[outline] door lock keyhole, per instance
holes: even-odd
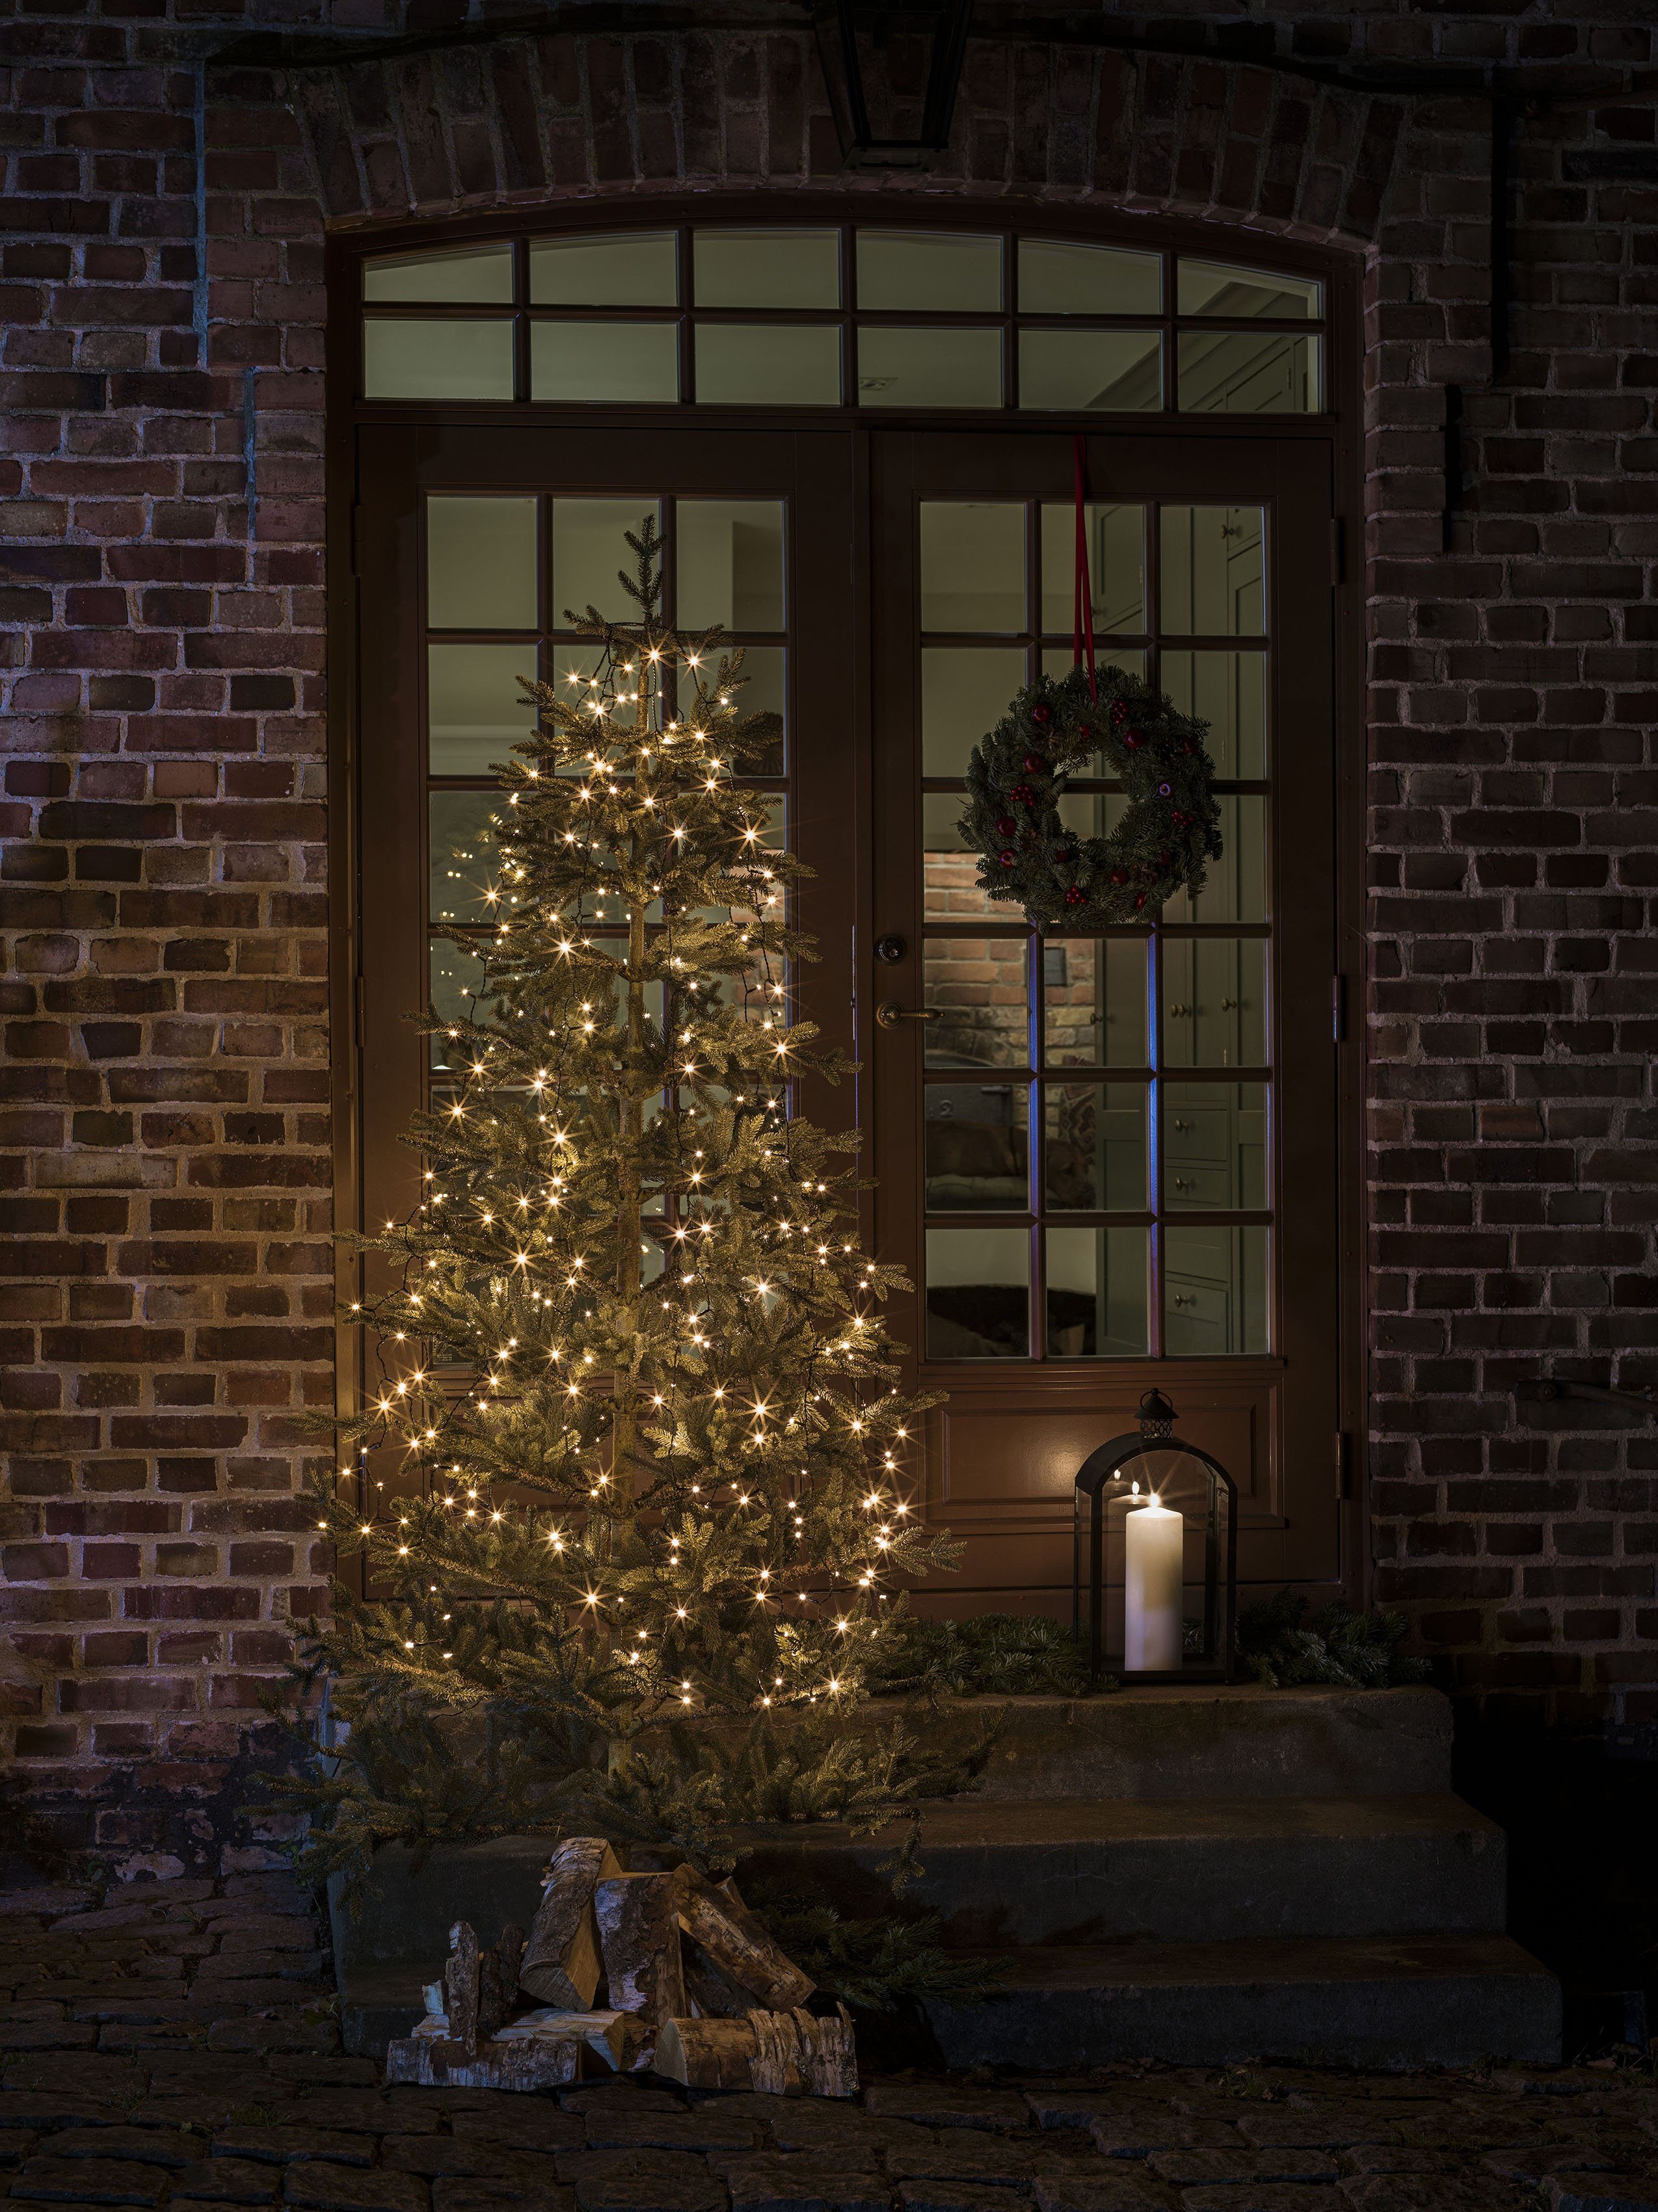
[[[875,951],[877,958],[885,964],[896,964],[904,957],[908,949],[907,943],[903,936],[895,933],[882,935],[876,942]]]

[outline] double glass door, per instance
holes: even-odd
[[[929,1436],[930,1505],[969,1547],[949,1605],[1068,1604],[1070,1478],[1155,1381],[1240,1482],[1245,1577],[1320,1583],[1338,1572],[1330,1443],[1337,1424],[1336,1110],[1328,1012],[1333,934],[1327,453],[1306,438],[1090,440],[1087,519],[1097,658],[1148,678],[1208,722],[1221,786],[1224,853],[1200,896],[1174,901],[1153,926],[1083,939],[1036,938],[1011,906],[986,900],[957,832],[968,755],[1023,682],[1070,667],[1075,532],[1071,439],[1044,433],[363,427],[359,430],[355,801],[361,1070],[350,1131],[356,1212],[372,1225],[413,1203],[420,1166],[397,1134],[446,1072],[406,1015],[465,1003],[477,964],[435,929],[483,930],[491,768],[527,725],[519,675],[580,688],[589,665],[565,610],[628,613],[615,574],[630,564],[623,533],[653,512],[665,539],[667,614],[688,628],[720,621],[748,648],[749,702],[783,714],[786,739],[767,776],[780,837],[811,867],[796,916],[820,948],[793,979],[793,1006],[861,1064],[856,1082],[804,1091],[796,1108],[834,1126],[859,1121],[877,1184],[862,1226],[882,1257],[906,1266],[918,1297],[891,1316],[924,1386],[950,1392]],[[1125,802],[1108,781],[1078,780],[1066,810],[1080,835],[1108,831]]]

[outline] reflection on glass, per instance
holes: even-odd
[[[530,295],[532,304],[596,307],[673,306],[677,299],[676,240],[672,232],[611,234],[531,241],[530,251]]]
[[[1018,306],[1021,314],[1157,314],[1162,307],[1162,257],[1075,242],[1024,238],[1018,240]]]
[[[1268,1230],[1264,1227],[1229,1228],[1183,1224],[1163,1231],[1163,1351],[1170,1357],[1200,1357],[1229,1354],[1264,1354],[1272,1349],[1268,1292]]]
[[[738,687],[727,694],[739,718],[762,712],[774,714],[786,725],[786,653],[781,647],[750,647],[744,648]],[[782,773],[785,756],[784,734],[780,732],[761,749],[744,752],[738,765],[744,775],[770,775]],[[680,676],[677,703],[682,714],[691,712],[695,701],[689,671]],[[706,696],[715,703],[722,695],[710,690]]]
[[[698,229],[694,234],[695,301],[700,307],[797,309],[836,307],[840,304],[839,238],[836,231],[788,228],[747,229]]]
[[[1022,502],[925,501],[920,508],[921,624],[923,631],[1020,631],[1025,627],[1025,510]]]
[[[1266,994],[1267,944],[1263,939],[1182,939],[1172,938],[1164,940],[1163,957],[1162,1061],[1164,1066],[1220,1068],[1264,1066],[1268,1061]]]
[[[1261,331],[1185,331],[1179,337],[1179,406],[1187,412],[1305,413],[1321,409],[1321,340],[1318,336]]]
[[[635,574],[638,559],[626,543],[627,532],[639,532],[647,513],[660,517],[656,501],[642,497],[612,499],[558,498],[554,501],[552,538],[554,608],[562,627],[568,610],[581,613],[591,605],[608,620],[636,621],[639,609],[623,588],[619,572]]]
[[[857,238],[857,303],[859,308],[902,312],[997,311],[1002,307],[1002,246],[1000,238],[927,231],[914,232],[860,230]]]
[[[1046,1063],[1051,1066],[1144,1067],[1147,1066],[1148,939],[1142,937],[1099,939],[1048,939],[1044,942],[1044,1036]]]
[[[1264,1083],[1217,1084],[1167,1081],[1162,1085],[1160,1149],[1163,1210],[1176,1212],[1204,1210],[1265,1211],[1267,1206],[1267,1087]]]
[[[1141,647],[1125,647],[1096,641],[1095,664],[1097,677],[1102,680],[1108,670],[1113,667],[1126,674],[1144,678],[1147,654]],[[1072,645],[1044,647],[1040,662],[1043,672],[1058,679],[1069,673],[1076,664]]]
[[[928,1085],[924,1092],[925,1203],[928,1212],[1026,1211],[1029,1206],[1028,1087],[1023,1084]]]
[[[1016,910],[1005,902],[993,902],[977,883],[977,854],[967,848],[959,824],[966,802],[964,793],[932,793],[923,795],[924,913],[932,921],[998,915],[1012,920]]]
[[[537,623],[536,499],[434,495],[427,502],[428,623],[434,629],[535,629]]]
[[[682,498],[676,502],[676,588],[678,623],[687,629],[704,629],[718,624],[734,631],[780,632],[784,627],[784,506],[780,501],[724,501]]]
[[[1150,411],[1163,405],[1162,340],[1158,333],[1096,329],[1024,329],[1019,334],[1019,404],[1022,409],[1072,411]]]
[[[500,875],[501,866],[489,828],[490,817],[500,811],[499,793],[433,792],[428,799],[428,920],[433,925],[484,923],[491,915],[483,893]]]
[[[700,322],[695,326],[695,397],[702,404],[838,405],[841,401],[841,332],[836,325],[744,325]]]
[[[933,1360],[1029,1357],[1029,1237],[1023,1228],[930,1228],[926,1231],[926,1356]]]
[[[1143,1227],[1050,1227],[1045,1231],[1046,1321],[1048,1356],[1060,1358],[1144,1356],[1147,1349],[1149,1232]]]
[[[1266,656],[1260,653],[1165,651],[1160,655],[1160,684],[1177,707],[1209,724],[1206,746],[1220,778],[1257,779],[1266,775]]]
[[[433,644],[428,647],[428,766],[434,775],[493,776],[496,765],[510,758],[512,746],[534,732],[537,717],[534,704],[525,699],[517,678],[537,677],[536,647],[526,644]]]
[[[923,1024],[926,1064],[930,1067],[1011,1067],[1028,1065],[1027,941],[1024,938],[978,939],[928,937],[925,947],[923,1006],[938,1017]]]
[[[1322,315],[1322,285],[1316,280],[1181,258],[1178,273],[1178,309],[1181,315],[1212,315],[1239,319],[1248,317],[1315,319]]]
[[[493,1019],[497,1010],[494,1000],[473,995],[483,990],[484,973],[482,961],[464,946],[446,942],[433,942],[429,948],[429,984],[432,1008],[440,1019],[459,1026],[461,1035],[457,1040],[435,1032],[428,1040],[429,1064],[434,1068],[461,1068],[474,1055],[465,1048],[469,1042],[465,1027],[474,1018],[483,1022]]]
[[[1266,801],[1260,794],[1221,794],[1217,797],[1223,848],[1219,859],[1208,861],[1204,890],[1194,898],[1182,890],[1169,899],[1163,910],[1164,921],[1216,925],[1231,922],[1258,922],[1267,919]]]
[[[531,326],[531,393],[534,400],[625,404],[674,403],[678,399],[677,325],[671,322],[581,321],[535,321]]]
[[[929,776],[964,776],[971,750],[999,719],[1013,696],[1025,683],[1026,657],[1023,647],[927,647],[921,652],[923,773]]]
[[[1259,636],[1265,631],[1263,510],[1258,507],[1169,506],[1161,509],[1162,628],[1167,633],[1225,636]]]
[[[363,264],[363,298],[368,301],[414,301],[509,304],[513,299],[512,246],[502,245],[375,258]]]
[[[1048,1084],[1043,1092],[1043,1190],[1045,1208],[1051,1212],[1143,1211],[1148,1206],[1147,1089],[1140,1084]]]
[[[400,318],[369,319],[363,325],[363,396],[370,399],[463,399],[510,400],[513,398],[513,325],[508,319],[440,320]]]
[[[858,404],[875,407],[999,407],[1002,404],[1002,341],[999,329],[969,326],[903,327],[864,324],[858,331]]]
[[[1084,508],[1095,633],[1140,633],[1145,629],[1144,576],[1145,510],[1142,506],[1089,503]],[[1044,502],[1042,510],[1042,625],[1045,632],[1071,633],[1073,621],[1076,532],[1072,503]]]

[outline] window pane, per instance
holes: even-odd
[[[1230,1228],[1181,1225],[1164,1231],[1163,1325],[1165,1353],[1172,1357],[1267,1352],[1271,1348],[1268,1303],[1268,1231],[1265,1227]]]
[[[1018,241],[1018,306],[1020,313],[1156,314],[1162,307],[1162,257],[1079,243],[1025,238]]]
[[[928,1212],[1029,1211],[1028,1085],[1004,1084],[928,1085],[924,1091],[925,1201]]]
[[[482,923],[489,919],[491,911],[482,893],[496,878],[500,864],[489,823],[501,805],[499,793],[432,792],[428,800],[428,919],[432,925]]]
[[[1267,919],[1266,803],[1263,795],[1222,794],[1218,797],[1223,849],[1220,858],[1207,864],[1205,889],[1194,900],[1182,889],[1165,903],[1163,919],[1168,922],[1217,925],[1230,922],[1258,922]]]
[[[1047,1349],[1051,1358],[1144,1356],[1147,1349],[1149,1233],[1144,1227],[1049,1228],[1045,1234]]]
[[[537,502],[535,499],[445,496],[431,496],[427,502],[428,623],[433,629],[534,629],[537,626]]]
[[[530,298],[537,305],[586,307],[674,306],[677,299],[676,239],[671,232],[579,237],[534,241],[530,248]]]
[[[964,916],[995,916],[1012,920],[1015,909],[1005,904],[999,906],[977,885],[977,855],[965,848],[959,824],[965,804],[965,793],[932,793],[923,796],[924,913],[928,919],[959,919]]]
[[[923,774],[931,776],[964,776],[972,749],[1004,714],[1012,696],[1025,684],[1025,655],[1022,647],[926,647],[921,653]]]
[[[510,304],[513,299],[512,246],[504,243],[479,248],[397,256],[367,261],[363,264],[363,297],[367,301],[415,301]]]
[[[1019,334],[1019,405],[1024,410],[1143,411],[1159,410],[1163,404],[1162,344],[1158,333],[1084,329],[1023,330]]]
[[[532,399],[576,403],[673,404],[678,399],[677,325],[672,322],[537,321],[531,326],[531,390]]]
[[[472,994],[483,988],[483,962],[465,947],[447,941],[432,943],[429,949],[429,986],[432,1007],[440,1018],[460,1025],[462,1036],[455,1041],[436,1033],[428,1039],[429,1064],[434,1070],[460,1066],[467,1058],[465,1024],[475,1017],[482,1021],[494,1018],[495,1002],[488,999],[475,1000]]]
[[[1047,1212],[1145,1211],[1148,1206],[1147,1088],[1139,1084],[1080,1085],[1050,1083],[1044,1087],[1043,1204]]]
[[[936,1359],[1029,1357],[1029,1238],[1023,1228],[964,1228],[926,1230],[926,1357]]]
[[[1161,1168],[1163,1210],[1174,1212],[1203,1210],[1265,1211],[1269,1204],[1267,1168],[1267,1088],[1264,1084],[1211,1085],[1169,1081],[1162,1085]]]
[[[1096,636],[1095,659],[1096,677],[1102,678],[1107,670],[1114,666],[1126,674],[1144,678],[1146,657],[1143,648],[1121,647]],[[1043,672],[1057,679],[1070,672],[1075,664],[1072,645],[1043,648],[1040,661]]]
[[[695,328],[695,397],[701,404],[839,405],[841,399],[841,332],[838,325],[736,325],[699,322]]]
[[[537,652],[533,643],[518,644],[434,644],[428,647],[429,771],[437,775],[487,776],[510,757],[512,745],[531,733],[536,726],[536,708],[524,696],[516,678],[537,677]]]
[[[718,624],[736,631],[780,632],[784,627],[784,509],[782,501],[681,499],[676,504],[676,590],[678,623],[684,627],[699,629]]]
[[[911,312],[996,311],[1003,306],[1002,243],[998,237],[967,236],[943,232],[859,231],[857,237],[857,303],[859,308]]]
[[[786,650],[780,647],[745,647],[738,688],[729,695],[740,716],[764,711],[772,712],[786,723]],[[740,764],[743,775],[768,775],[781,774],[786,753],[781,739],[761,753],[748,755]],[[682,714],[694,703],[695,694],[683,675],[679,682],[678,703]]]
[[[1045,963],[1062,952],[1063,966],[1045,967],[1044,1011],[1045,1059],[1049,1066],[1147,1066],[1148,939],[1128,939],[1046,940]]]
[[[1212,315],[1237,318],[1257,316],[1313,319],[1322,316],[1322,285],[1316,280],[1182,258],[1178,263],[1178,307],[1181,315]]]
[[[510,400],[513,398],[513,325],[509,319],[440,320],[402,318],[366,320],[363,328],[363,393],[369,399],[463,399]]]
[[[1271,332],[1187,331],[1179,334],[1179,405],[1183,410],[1259,413],[1318,412],[1321,407],[1321,340],[1318,336]]]
[[[1257,779],[1266,775],[1266,656],[1259,653],[1164,651],[1159,656],[1159,684],[1177,707],[1209,724],[1206,746],[1222,778]]]
[[[1257,507],[1167,506],[1161,512],[1162,628],[1165,633],[1222,635],[1259,635],[1264,633],[1263,510]]]
[[[858,403],[878,407],[999,407],[1002,404],[1002,342],[1000,330],[983,327],[894,327],[863,325],[858,330]]]
[[[1084,510],[1094,628],[1097,637],[1114,632],[1139,633],[1145,628],[1144,582],[1145,511],[1142,506],[1088,503]],[[1042,627],[1045,632],[1070,634],[1073,624],[1076,534],[1074,505],[1069,501],[1043,503],[1042,513]]]
[[[930,631],[1020,631],[1026,626],[1025,510],[1022,502],[927,501],[920,505],[921,628]]]
[[[1017,939],[928,938],[925,945],[923,1006],[939,1018],[924,1024],[926,1065],[930,1067],[1005,1067],[1028,1065],[1027,939]]]
[[[1169,939],[1164,941],[1163,954],[1162,1060],[1164,1066],[1220,1068],[1265,1065],[1267,1060],[1266,1012],[1266,943],[1260,939]]]
[[[835,308],[840,305],[839,235],[835,230],[759,229],[697,230],[694,234],[695,303],[701,307],[793,309]]]
[[[640,610],[621,584],[619,571],[631,578],[636,574],[637,557],[626,541],[626,532],[639,534],[647,514],[659,515],[657,501],[637,497],[616,499],[558,498],[554,501],[552,534],[554,608],[558,623],[565,624],[567,610],[583,613],[591,604],[605,618],[619,621],[637,621]]]

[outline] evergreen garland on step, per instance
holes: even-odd
[[[1208,727],[1140,680],[1112,665],[1096,672],[1097,697],[1090,696],[1088,672],[1079,665],[1058,680],[1044,673],[1017,693],[996,727],[974,748],[967,773],[970,798],[960,825],[965,843],[979,854],[979,885],[992,899],[1015,901],[1037,930],[1080,932],[1153,920],[1169,897],[1183,887],[1195,896],[1204,886],[1206,862],[1222,853],[1213,763],[1203,742]],[[1106,836],[1082,837],[1063,820],[1060,806],[1072,777],[1080,773],[1121,781],[1129,803],[1121,820]]]
[[[1241,1669],[1269,1687],[1323,1684],[1354,1688],[1390,1686],[1422,1680],[1429,1672],[1426,1661],[1396,1651],[1408,1626],[1403,1615],[1382,1612],[1361,1613],[1337,1601],[1308,1617],[1308,1600],[1286,1589],[1272,1598],[1244,1607],[1239,1617],[1237,1640]]]

